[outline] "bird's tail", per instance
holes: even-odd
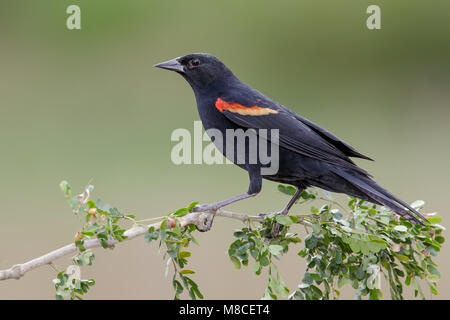
[[[380,186],[374,181],[369,178],[358,173],[352,173],[341,169],[343,168],[335,168],[333,172],[350,183],[366,196],[368,201],[388,207],[396,213],[408,220],[424,225],[423,221],[430,222],[416,210],[409,205]]]

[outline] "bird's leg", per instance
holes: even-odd
[[[302,193],[305,190],[302,188],[297,188],[296,192],[282,211],[277,212],[277,215],[286,215],[289,211],[291,208],[300,197]]]
[[[191,210],[194,212],[208,212],[203,220],[203,225],[199,228],[197,225],[197,229],[202,232],[208,231],[211,229],[215,214],[219,209],[225,206],[230,204],[247,198],[252,197],[257,195],[257,193],[250,194],[246,193],[241,195],[237,196],[215,203],[211,204],[197,205]]]
[[[221,208],[228,205],[241,200],[256,196],[261,190],[262,186],[262,178],[260,174],[260,168],[256,166],[249,166],[248,170],[250,181],[250,185],[247,193],[241,195],[235,196],[225,200],[211,204],[196,205],[192,211],[195,212],[208,212],[208,211],[212,213],[212,218],[208,221],[208,225],[201,231],[207,231],[211,228],[213,221],[215,212]]]
[[[210,204],[197,205],[193,208],[193,212],[201,212],[212,211],[216,211],[221,208],[232,203],[242,200],[247,198],[252,197],[257,195],[257,193],[249,194],[250,193],[246,193],[241,195],[235,196],[230,198],[216,203]]]
[[[294,195],[290,200],[283,210],[276,213],[278,215],[286,215],[289,211],[291,208],[299,198],[304,190],[304,188],[297,188],[297,189]],[[279,233],[281,229],[281,224],[277,223],[275,223],[274,230],[271,236],[269,237],[274,238],[279,234]]]
[[[277,215],[286,215],[289,211],[291,208],[299,198],[301,194],[304,190],[303,187],[301,190],[299,187],[293,196],[283,210],[276,212]],[[262,217],[264,217],[271,213],[262,213],[258,215]]]

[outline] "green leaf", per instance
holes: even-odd
[[[315,234],[310,234],[305,240],[305,247],[308,249],[314,249],[316,247],[318,240],[316,236],[313,235]]]
[[[395,268],[394,271],[396,275],[400,277],[404,277],[405,275],[405,274],[402,270],[398,269]]]
[[[95,235],[94,232],[90,232],[82,231],[81,234],[83,235],[90,236],[94,236]]]
[[[301,194],[301,198],[305,200],[311,199],[315,199],[316,197],[316,195],[307,189],[308,190],[304,190]]]
[[[163,230],[165,231],[167,229],[168,219],[166,218],[162,220],[160,226],[160,230],[163,231]]]
[[[145,234],[144,238],[146,242],[151,242],[153,240],[157,240],[159,236],[159,232],[157,231],[155,231],[155,226],[154,228],[153,226],[148,229],[148,233],[146,234]]]
[[[411,259],[407,256],[400,254],[396,253],[394,254],[400,261],[405,262],[409,262],[410,260]]]
[[[316,221],[316,222],[312,224],[312,229],[313,233],[317,234],[321,233],[321,226],[319,221]]]
[[[377,289],[372,289],[374,290],[370,290],[370,292],[369,299],[372,300],[380,300],[382,298],[382,294],[381,290]]]
[[[311,285],[313,282],[313,278],[312,278],[310,273],[308,272],[307,271],[304,275],[302,282],[306,284]]]
[[[197,286],[193,286],[191,289],[198,298],[203,299],[204,299],[204,296],[203,295],[199,290]]]
[[[96,208],[96,203],[94,201],[90,200],[85,204],[87,204],[89,208]]]
[[[347,226],[343,225],[342,227],[341,225],[341,229],[349,233],[352,233],[353,231],[353,229]]]
[[[183,274],[194,274],[196,273],[192,270],[186,269],[185,270],[181,270],[180,273]]]
[[[349,244],[351,248],[352,251],[356,253],[359,253],[360,251],[359,241],[354,239],[350,239],[350,243]]]
[[[339,250],[337,250],[335,256],[335,260],[336,264],[341,264],[343,260],[342,259],[342,252]]]
[[[108,243],[105,239],[101,238],[98,240],[100,240],[101,246],[105,249],[107,249],[109,247],[108,244]]]
[[[269,247],[269,251],[274,255],[278,255],[283,251],[283,247],[279,245],[270,245]]]
[[[234,265],[236,269],[240,269],[241,268],[241,264],[239,259],[238,258],[234,256],[230,256],[230,259]]]
[[[396,226],[392,229],[394,230],[402,232],[407,232],[408,230],[406,226],[402,225],[397,225],[399,226]]]
[[[63,180],[62,182],[61,180],[60,186],[59,184],[61,190],[65,196],[69,199],[72,197],[71,188],[71,187],[67,181]]]
[[[333,218],[337,220],[341,220],[343,217],[342,213],[338,210],[336,209],[332,209],[334,210],[331,210],[332,215],[333,213]]]
[[[181,217],[187,214],[188,213],[188,209],[186,208],[181,208],[179,209],[172,214],[174,216]]]
[[[445,242],[445,238],[441,236],[436,236],[435,239],[437,242],[441,244]]]
[[[428,265],[427,268],[430,273],[430,274],[435,275],[439,278],[438,279],[442,276],[441,275],[437,268],[432,265]]]
[[[340,279],[339,277],[338,283],[338,287],[340,288],[346,284],[351,284],[352,282],[351,280],[345,277],[341,277]]]
[[[111,208],[110,211],[111,216],[115,217],[119,217],[122,216],[122,215],[118,209],[114,207],[115,208]]]
[[[374,253],[377,253],[383,249],[384,249],[388,246],[387,245],[384,241],[380,240],[371,240],[366,243],[369,250]]]
[[[305,249],[303,249],[299,251],[297,255],[303,258],[307,256],[307,250]]]
[[[288,216],[284,215],[277,215],[276,220],[279,224],[286,226],[289,226],[293,224],[293,220]]]
[[[411,205],[411,207],[413,207],[415,209],[419,209],[424,207],[425,203],[423,200],[418,200],[414,201]]]
[[[182,258],[186,258],[191,256],[191,253],[187,251],[182,251],[179,253],[179,257]]]
[[[438,295],[438,292],[435,287],[430,284],[429,285],[429,286],[431,294],[436,295]]]
[[[294,187],[286,185],[279,184],[278,187],[278,189],[280,192],[290,196],[293,196],[295,193],[297,189]]]
[[[261,266],[259,262],[256,262],[253,266],[253,272],[257,274],[258,276],[261,272]]]
[[[193,203],[189,204],[187,208],[189,212],[192,212],[193,208],[198,204],[200,203],[198,201],[194,201],[196,202],[191,202]]]
[[[426,219],[431,223],[429,224],[437,224],[442,222],[442,217],[438,215],[433,216]]]
[[[270,264],[270,260],[266,257],[268,256],[263,256],[262,258],[261,256],[260,263],[263,266],[268,266]]]
[[[362,254],[366,255],[369,254],[370,251],[368,247],[367,242],[363,241],[360,241],[358,242],[359,248]]]

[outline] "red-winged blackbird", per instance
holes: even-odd
[[[188,82],[194,91],[201,120],[205,129],[218,129],[226,136],[226,129],[255,129],[279,129],[279,169],[276,174],[261,175],[262,163],[249,162],[247,152],[244,163],[236,163],[236,158],[230,159],[249,173],[250,185],[247,193],[214,204],[197,207],[195,211],[214,210],[239,200],[254,196],[260,192],[262,185],[262,178],[295,186],[298,190],[287,205],[279,214],[286,214],[307,186],[315,186],[333,192],[344,193],[370,202],[388,207],[401,216],[408,220],[423,224],[413,213],[425,221],[427,221],[419,212],[374,182],[369,174],[354,163],[349,157],[354,157],[373,160],[359,152],[348,144],[320,126],[300,116],[239,80],[219,59],[209,54],[189,54],[154,66],[174,71],[182,75]],[[225,146],[216,144],[217,147],[227,156]],[[247,138],[245,147],[246,153],[249,147]]]

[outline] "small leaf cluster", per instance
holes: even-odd
[[[288,251],[289,244],[301,242],[296,234],[289,231],[296,225],[302,224],[306,230],[307,234],[304,240],[304,249],[299,251],[298,256],[307,260],[307,268],[297,289],[289,295],[289,299],[302,299],[311,300],[339,298],[341,288],[347,284],[353,287],[356,299],[379,299],[383,297],[381,286],[383,281],[388,282],[391,299],[404,299],[404,286],[412,286],[415,296],[425,297],[420,284],[424,283],[429,287],[431,295],[437,295],[436,285],[441,277],[436,264],[431,258],[438,254],[445,239],[442,234],[441,218],[434,214],[424,214],[431,223],[424,226],[412,223],[394,214],[390,209],[374,205],[359,199],[350,197],[349,202],[344,206],[334,200],[328,192],[324,192],[325,197],[321,197],[316,189],[308,189],[303,192],[296,204],[303,204],[321,200],[327,202],[319,208],[311,206],[309,214],[280,216],[275,214],[266,214],[259,225],[245,227],[234,232],[235,241],[231,244],[228,253],[236,269],[248,265],[250,256],[255,260],[253,271],[259,276],[264,267],[268,267],[269,280],[264,297],[274,299],[285,296],[288,291],[273,262]],[[291,197],[297,190],[291,186],[279,185],[277,190]],[[411,205],[418,210],[424,206],[423,201],[417,201]],[[276,224],[282,225],[279,233],[274,237]],[[292,213],[297,208],[291,208]]]
[[[88,185],[85,189],[85,191],[77,196],[72,196],[72,189],[66,180],[59,185],[62,191],[68,200],[74,213],[79,217],[84,214],[84,224],[81,230],[75,237],[75,244],[81,252],[85,251],[84,244],[85,239],[97,238],[105,249],[109,247],[108,240],[115,240],[122,241],[127,238],[123,234],[126,230],[119,225],[119,222],[126,220],[130,220],[134,222],[135,215],[124,215],[115,207],[111,208],[109,204],[101,206],[99,198],[96,202],[89,199],[94,188],[94,185]]]
[[[124,241],[127,237],[123,234],[126,230],[118,223],[127,219],[134,220],[134,215],[124,215],[115,207],[111,208],[107,205],[100,209],[100,201],[95,202],[90,200],[87,203],[88,208],[86,212],[85,220],[86,222],[81,231],[82,239],[95,237],[99,240],[103,248],[109,248],[108,240]]]
[[[55,286],[56,292],[56,300],[63,300],[69,298],[72,300],[79,299],[77,300],[82,300],[82,295],[86,294],[93,285],[95,285],[95,281],[93,279],[85,280],[78,279],[74,278],[71,279],[69,275],[64,271],[58,272],[57,278],[53,280]]]
[[[74,242],[79,251],[72,259],[74,266],[91,266],[95,257],[94,253],[84,247],[85,240],[97,238],[104,249],[110,247],[107,241],[112,240],[122,241],[127,238],[124,235],[125,229],[118,224],[124,220],[130,220],[135,223],[133,215],[124,215],[116,208],[112,208],[107,204],[101,207],[99,199],[95,202],[89,199],[95,186],[89,184],[82,193],[76,196],[72,196],[72,189],[67,181],[61,181],[60,186],[61,190],[67,199],[74,214],[79,217],[83,225],[81,229],[75,236]],[[57,277],[54,281],[57,292],[56,295],[57,299],[65,298],[76,299],[81,299],[80,295],[82,295],[87,292],[89,288],[95,284],[94,279],[86,280],[72,279],[71,284],[65,271],[60,271]]]
[[[80,252],[75,256],[72,258],[73,264],[73,265],[80,266],[92,266],[95,256],[93,252],[89,249],[82,252]]]
[[[172,278],[172,283],[174,291],[174,299],[179,300],[183,292],[186,291],[191,299],[196,300],[205,298],[198,288],[198,284],[189,276],[196,273],[193,270],[184,268],[188,263],[187,258],[191,257],[191,252],[187,250],[191,242],[199,245],[192,233],[197,230],[195,225],[180,226],[179,218],[185,215],[193,209],[199,202],[193,202],[188,207],[179,209],[171,213],[161,221],[158,231],[154,226],[149,228],[145,238],[148,243],[159,239],[159,248],[164,244],[166,248],[163,258],[166,259],[166,269],[165,274],[168,275],[169,267],[171,264],[174,269],[174,274]]]
[[[305,189],[300,195],[299,200],[297,200],[295,204],[302,204],[313,201],[314,200],[319,197],[318,193],[316,189]],[[289,196],[293,196],[296,192],[298,190],[294,187],[289,185],[285,185],[279,184],[277,188],[280,192]],[[329,193],[325,192],[326,197],[329,198],[331,197]]]
[[[301,283],[291,297],[299,299],[324,299],[337,298],[340,294],[339,288],[347,284],[351,285],[355,291],[355,298],[360,299],[364,297],[376,300],[382,298],[381,283],[382,276],[388,283],[392,299],[404,299],[404,285],[413,287],[415,296],[419,294],[425,299],[419,281],[426,282],[432,295],[437,295],[436,285],[440,277],[437,266],[431,257],[437,255],[444,240],[441,234],[444,227],[432,222],[440,222],[440,217],[429,218],[431,224],[424,226],[412,223],[396,215],[389,209],[370,204],[362,200],[351,198],[347,205],[348,209],[342,208],[333,208],[331,204],[326,204],[319,209],[311,208],[312,214],[304,218],[312,227],[312,231],[305,239],[305,248],[298,255],[307,260],[307,269]]]
[[[263,269],[267,266],[268,272],[268,280],[266,289],[263,298],[266,299],[278,299],[278,297],[287,297],[289,294],[289,290],[286,286],[279,272],[274,260],[278,260],[280,255],[287,252],[291,243],[297,243],[301,241],[296,234],[286,232],[289,228],[282,228],[280,233],[276,237],[272,237],[275,226],[277,222],[285,226],[289,226],[293,223],[298,222],[298,218],[294,216],[278,216],[274,214],[270,214],[265,216],[260,226],[256,228],[246,227],[234,232],[235,241],[231,243],[228,252],[231,261],[237,269],[241,269],[241,265],[248,266],[249,258],[253,258],[254,262],[252,269],[256,275],[260,275]]]
[[[438,295],[436,286],[440,279],[440,273],[433,259],[438,255],[445,240],[440,217],[434,213],[422,214],[430,221],[425,226],[412,223],[398,216],[387,208],[377,206],[353,197],[344,206],[336,201],[326,191],[323,198],[316,189],[304,190],[296,204],[304,211],[305,205],[322,200],[327,203],[317,208],[312,204],[308,213],[299,215],[278,215],[274,213],[248,219],[245,226],[234,232],[234,239],[228,250],[229,258],[237,269],[249,265],[249,260],[253,261],[252,270],[257,275],[267,272],[268,279],[263,299],[284,298],[314,300],[339,298],[342,286],[351,286],[354,290],[356,299],[382,299],[382,283],[387,283],[391,299],[404,299],[405,287],[411,287],[415,295],[425,299],[425,294],[422,289],[423,284],[428,286],[430,295]],[[118,209],[89,200],[94,186],[88,185],[82,194],[73,197],[70,185],[64,181],[59,184],[73,211],[83,224],[82,229],[75,235],[75,244],[79,250],[72,260],[76,267],[92,265],[95,255],[84,247],[85,239],[98,239],[104,248],[109,248],[112,240],[121,241],[127,238],[122,223],[130,220],[135,226],[146,220],[137,221],[133,215],[124,215]],[[181,208],[162,217],[147,220],[162,220],[150,227],[144,237],[147,242],[159,241],[159,249],[164,245],[165,251],[163,257],[166,261],[166,277],[172,265],[174,271],[172,282],[175,299],[180,299],[185,292],[192,299],[203,299],[203,295],[191,275],[196,273],[187,267],[191,252],[187,249],[192,242],[199,245],[194,236],[195,226],[180,224],[182,217],[191,211],[199,202],[193,202],[185,208]],[[294,245],[301,242],[298,234],[290,230],[300,225],[305,228],[304,248],[297,255],[307,261],[307,270],[299,277],[303,280],[291,294],[275,263]],[[54,281],[57,299],[80,299],[95,283],[94,279],[84,280],[72,278],[63,270]],[[290,186],[279,185],[277,190],[291,197],[297,190]],[[417,201],[410,205],[419,210],[423,209],[424,201]]]

